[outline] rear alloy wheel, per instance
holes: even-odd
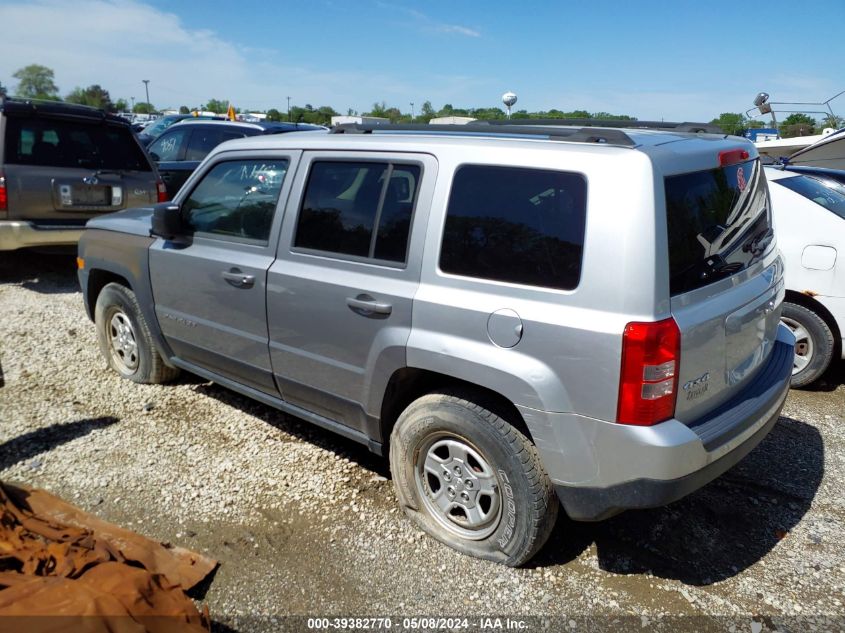
[[[795,351],[791,381],[791,386],[795,388],[806,386],[818,379],[828,367],[832,359],[834,348],[834,337],[828,324],[816,313],[802,305],[784,302],[781,320],[793,333],[795,337]]]
[[[399,503],[412,521],[425,532],[447,545],[463,553],[511,566],[518,566],[530,559],[548,539],[556,520],[559,504],[550,481],[542,466],[536,448],[524,434],[490,408],[480,405],[473,394],[433,393],[417,399],[399,417],[390,438],[390,466]]]

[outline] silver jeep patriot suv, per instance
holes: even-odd
[[[666,129],[476,123],[465,126],[342,126],[332,131],[249,138],[223,143],[210,154],[171,202],[91,220],[79,246],[81,288],[108,365],[134,382],[161,383],[185,369],[388,455],[398,502],[419,528],[461,552],[511,565],[527,562],[547,540],[560,506],[574,520],[599,520],[624,510],[667,504],[708,483],[751,451],[774,426],[790,385],[793,337],[778,321],[784,296],[783,267],[774,242],[768,190],[753,144],[684,123]]]

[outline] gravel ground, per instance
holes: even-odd
[[[102,517],[160,540],[196,549],[222,562],[204,597],[219,630],[271,630],[270,616],[470,616],[470,627],[481,615],[554,616],[550,630],[586,626],[587,622],[633,623],[635,629],[669,621],[675,629],[701,630],[703,621],[734,631],[845,629],[845,364],[839,362],[815,391],[792,392],[772,434],[732,471],[687,498],[665,508],[625,513],[605,522],[581,525],[561,518],[547,546],[526,569],[509,569],[459,555],[417,532],[397,509],[386,463],[364,448],[190,375],[169,386],[139,386],[108,372],[96,346],[94,330],[84,313],[71,257],[16,253],[0,254],[0,386],[0,479],[42,487]],[[733,619],[698,619],[688,616],[729,616]]]

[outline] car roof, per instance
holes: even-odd
[[[541,127],[516,132],[503,127],[489,127],[482,130],[465,125],[431,126],[421,125],[412,130],[400,126],[384,125],[380,129],[363,133],[347,133],[337,129],[321,132],[303,132],[274,136],[256,136],[227,142],[224,149],[267,150],[278,148],[328,150],[340,149],[370,151],[424,151],[428,148],[443,147],[466,147],[472,145],[480,147],[500,146],[513,147],[580,150],[589,151],[608,151],[612,149],[634,149],[650,153],[664,145],[684,141],[690,142],[689,151],[698,151],[700,143],[710,143],[713,151],[717,153],[726,146],[737,144],[749,147],[749,151],[757,155],[748,139],[723,135],[662,131],[643,129],[613,129],[591,128],[588,132],[567,126]],[[583,140],[602,136],[607,133],[609,138],[622,138],[609,132],[624,134],[624,142],[606,142]],[[581,134],[575,138],[564,136],[573,130]],[[676,153],[685,153],[680,149],[675,149]]]
[[[131,123],[119,116],[108,113],[101,109],[69,103],[34,99],[24,99],[13,97],[0,97],[0,111],[10,115],[23,115],[38,116],[105,122],[130,127]]]
[[[310,124],[282,122],[251,122],[224,120],[203,119],[192,117],[176,122],[170,129],[172,129],[177,126],[190,125],[198,125],[227,126],[234,129],[243,129],[258,130],[266,132],[281,131],[320,130],[327,130],[324,127]]]
[[[804,176],[809,176],[825,184],[825,181],[833,183],[841,184],[845,183],[845,171],[821,168],[811,167],[806,168],[797,166],[783,165],[764,165],[766,175],[769,180],[775,182],[779,180]]]

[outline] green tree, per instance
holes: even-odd
[[[614,120],[633,121],[637,118],[627,115],[620,115],[604,112],[596,112],[591,115],[590,118],[598,120]]]
[[[717,118],[712,120],[710,123],[717,125],[727,134],[734,135],[742,135],[747,127],[747,122],[744,115],[741,113],[723,113]]]
[[[114,105],[116,112],[124,112],[128,110],[129,106],[126,100],[122,98],[119,98]]]
[[[67,102],[99,108],[110,112],[117,111],[116,105],[112,103],[109,92],[99,85],[95,84],[83,89],[79,87],[76,88],[64,98]]]
[[[138,114],[150,114],[155,112],[155,108],[152,104],[144,102],[138,102],[133,106],[132,112]]]
[[[363,116],[367,116],[387,118],[387,104],[383,101],[380,103],[377,102],[373,104],[371,111],[363,114]]]
[[[316,113],[317,117],[314,122],[323,125],[330,125],[332,117],[338,115],[339,113],[329,106],[323,106],[318,109]]]
[[[179,114],[189,114],[190,112],[189,108],[187,106],[183,105],[179,107]]]
[[[60,100],[58,93],[58,88],[54,82],[54,73],[52,69],[38,64],[31,64],[14,72],[13,77],[18,80],[17,94],[22,97],[39,99],[56,100]]]
[[[808,115],[801,113],[793,113],[786,117],[779,126],[778,132],[782,138],[788,138],[811,135],[815,133],[816,121]]]
[[[229,102],[227,101],[215,99],[209,99],[206,104],[206,110],[213,112],[217,114],[222,114],[227,112],[229,104]]]
[[[266,116],[267,114],[266,121],[274,121],[276,122],[284,120],[283,114],[279,110],[272,108],[267,111]]]

